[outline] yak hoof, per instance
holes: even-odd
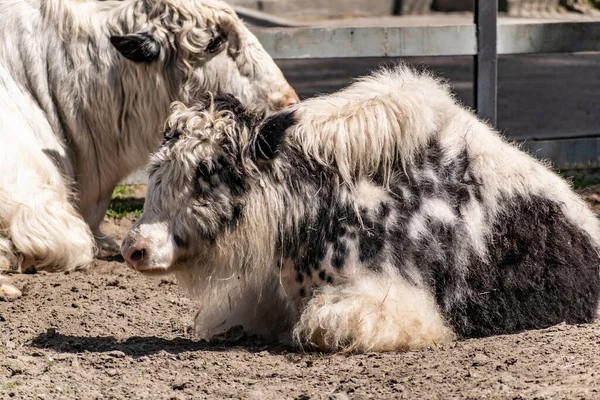
[[[115,240],[108,236],[105,235],[99,236],[95,236],[96,246],[96,257],[104,257],[120,253],[120,246]]]

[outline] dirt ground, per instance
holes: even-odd
[[[0,302],[0,398],[80,399],[133,398],[168,399],[206,398],[275,399],[352,399],[375,398],[444,399],[600,399],[600,325],[576,326],[561,325],[538,331],[444,344],[415,352],[355,355],[307,353],[291,348],[267,344],[236,329],[210,342],[195,340],[189,327],[194,313],[194,303],[179,291],[173,278],[147,278],[127,269],[119,256],[107,254],[87,271],[64,274],[13,275],[13,279],[24,292],[23,297],[13,302]],[[105,231],[120,240],[132,222],[128,217],[106,219]],[[600,212],[600,185],[583,191],[589,202]]]

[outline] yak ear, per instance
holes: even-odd
[[[255,143],[255,153],[257,161],[268,162],[274,158],[282,143],[287,129],[296,123],[296,119],[293,111],[283,111],[266,118],[265,120],[259,127],[258,134]]]
[[[160,53],[160,44],[156,38],[149,33],[142,32],[118,36],[111,36],[110,40],[113,46],[126,58],[135,62],[151,63],[157,59]]]

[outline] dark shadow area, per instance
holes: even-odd
[[[49,349],[61,353],[81,353],[85,352],[102,353],[118,351],[135,358],[151,355],[163,351],[172,354],[178,354],[186,352],[207,351],[230,351],[235,348],[242,349],[252,353],[266,351],[272,355],[278,355],[296,351],[293,347],[270,343],[259,337],[247,335],[240,327],[234,327],[224,334],[216,336],[209,341],[201,340],[192,340],[184,338],[165,339],[153,336],[143,337],[133,336],[123,342],[111,336],[101,337],[92,337],[63,335],[51,328],[37,337],[29,344],[33,347],[41,349]]]
[[[542,139],[575,137],[594,137],[600,133],[600,95],[600,67],[600,52],[587,52],[583,53],[502,55],[498,59],[498,129],[511,139]],[[473,107],[473,56],[447,56],[443,57],[378,58],[317,59],[303,60],[276,60],[290,83],[302,99],[321,94],[331,93],[346,86],[355,79],[385,66],[391,66],[402,61],[414,66],[427,68],[436,75],[447,79],[452,89],[461,103],[468,107]]]
[[[120,254],[110,254],[106,255],[97,255],[95,258],[99,260],[111,262],[117,262],[124,263],[124,259],[122,255]]]

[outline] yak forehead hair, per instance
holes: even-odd
[[[360,78],[350,86],[336,93],[306,100],[299,107],[299,122],[289,132],[294,141],[307,156],[326,166],[335,166],[348,186],[353,187],[358,177],[382,172],[387,180],[393,164],[399,162],[405,167],[459,108],[446,83],[425,72],[418,72],[401,64],[391,69],[383,69],[370,76]]]
[[[152,31],[161,31],[165,35],[173,35],[174,39],[169,40],[176,48],[179,55],[184,59],[196,59],[204,53],[207,42],[211,36],[206,33],[206,29],[214,29],[218,26],[225,31],[235,31],[235,27],[240,22],[232,8],[220,0],[205,0],[201,1],[187,0],[126,0],[118,2],[101,2],[85,0],[49,0],[41,2],[44,18],[56,25],[62,38],[74,40],[83,35],[93,36],[95,31],[93,20],[99,10],[111,10],[111,17],[107,22],[117,30],[128,29],[133,31],[144,28],[147,23],[153,24]],[[191,65],[187,66],[192,69]]]
[[[229,37],[230,41],[236,44],[235,49],[239,48],[240,35],[237,28],[241,23],[232,8],[222,1],[208,0],[199,1],[189,0],[137,0],[144,2],[148,8],[148,19],[161,22],[153,27],[157,31],[162,31],[163,35],[168,36],[172,35],[172,40],[183,68],[188,74],[192,74],[194,67],[192,60],[196,62],[201,61],[207,56],[206,47],[214,34],[223,34]]]
[[[213,95],[204,96],[195,104],[189,107],[178,101],[171,103],[171,113],[164,123],[164,132],[174,132],[179,138],[173,146],[166,148],[166,153],[159,157],[159,161],[176,159],[182,160],[188,164],[190,170],[197,163],[199,158],[209,158],[220,153],[228,152],[238,160],[240,171],[250,175],[258,173],[257,167],[249,158],[249,149],[256,135],[252,130],[252,125],[260,120],[262,114],[246,112],[240,104],[232,109],[220,107],[218,102]]]
[[[212,95],[208,104],[201,100],[196,104],[189,107],[178,101],[173,102],[170,107],[171,113],[166,120],[164,126],[164,131],[176,131],[181,137],[195,138],[203,142],[216,143],[221,143],[226,137],[230,140],[234,139],[234,130],[236,122],[235,115],[229,110],[215,110]]]

